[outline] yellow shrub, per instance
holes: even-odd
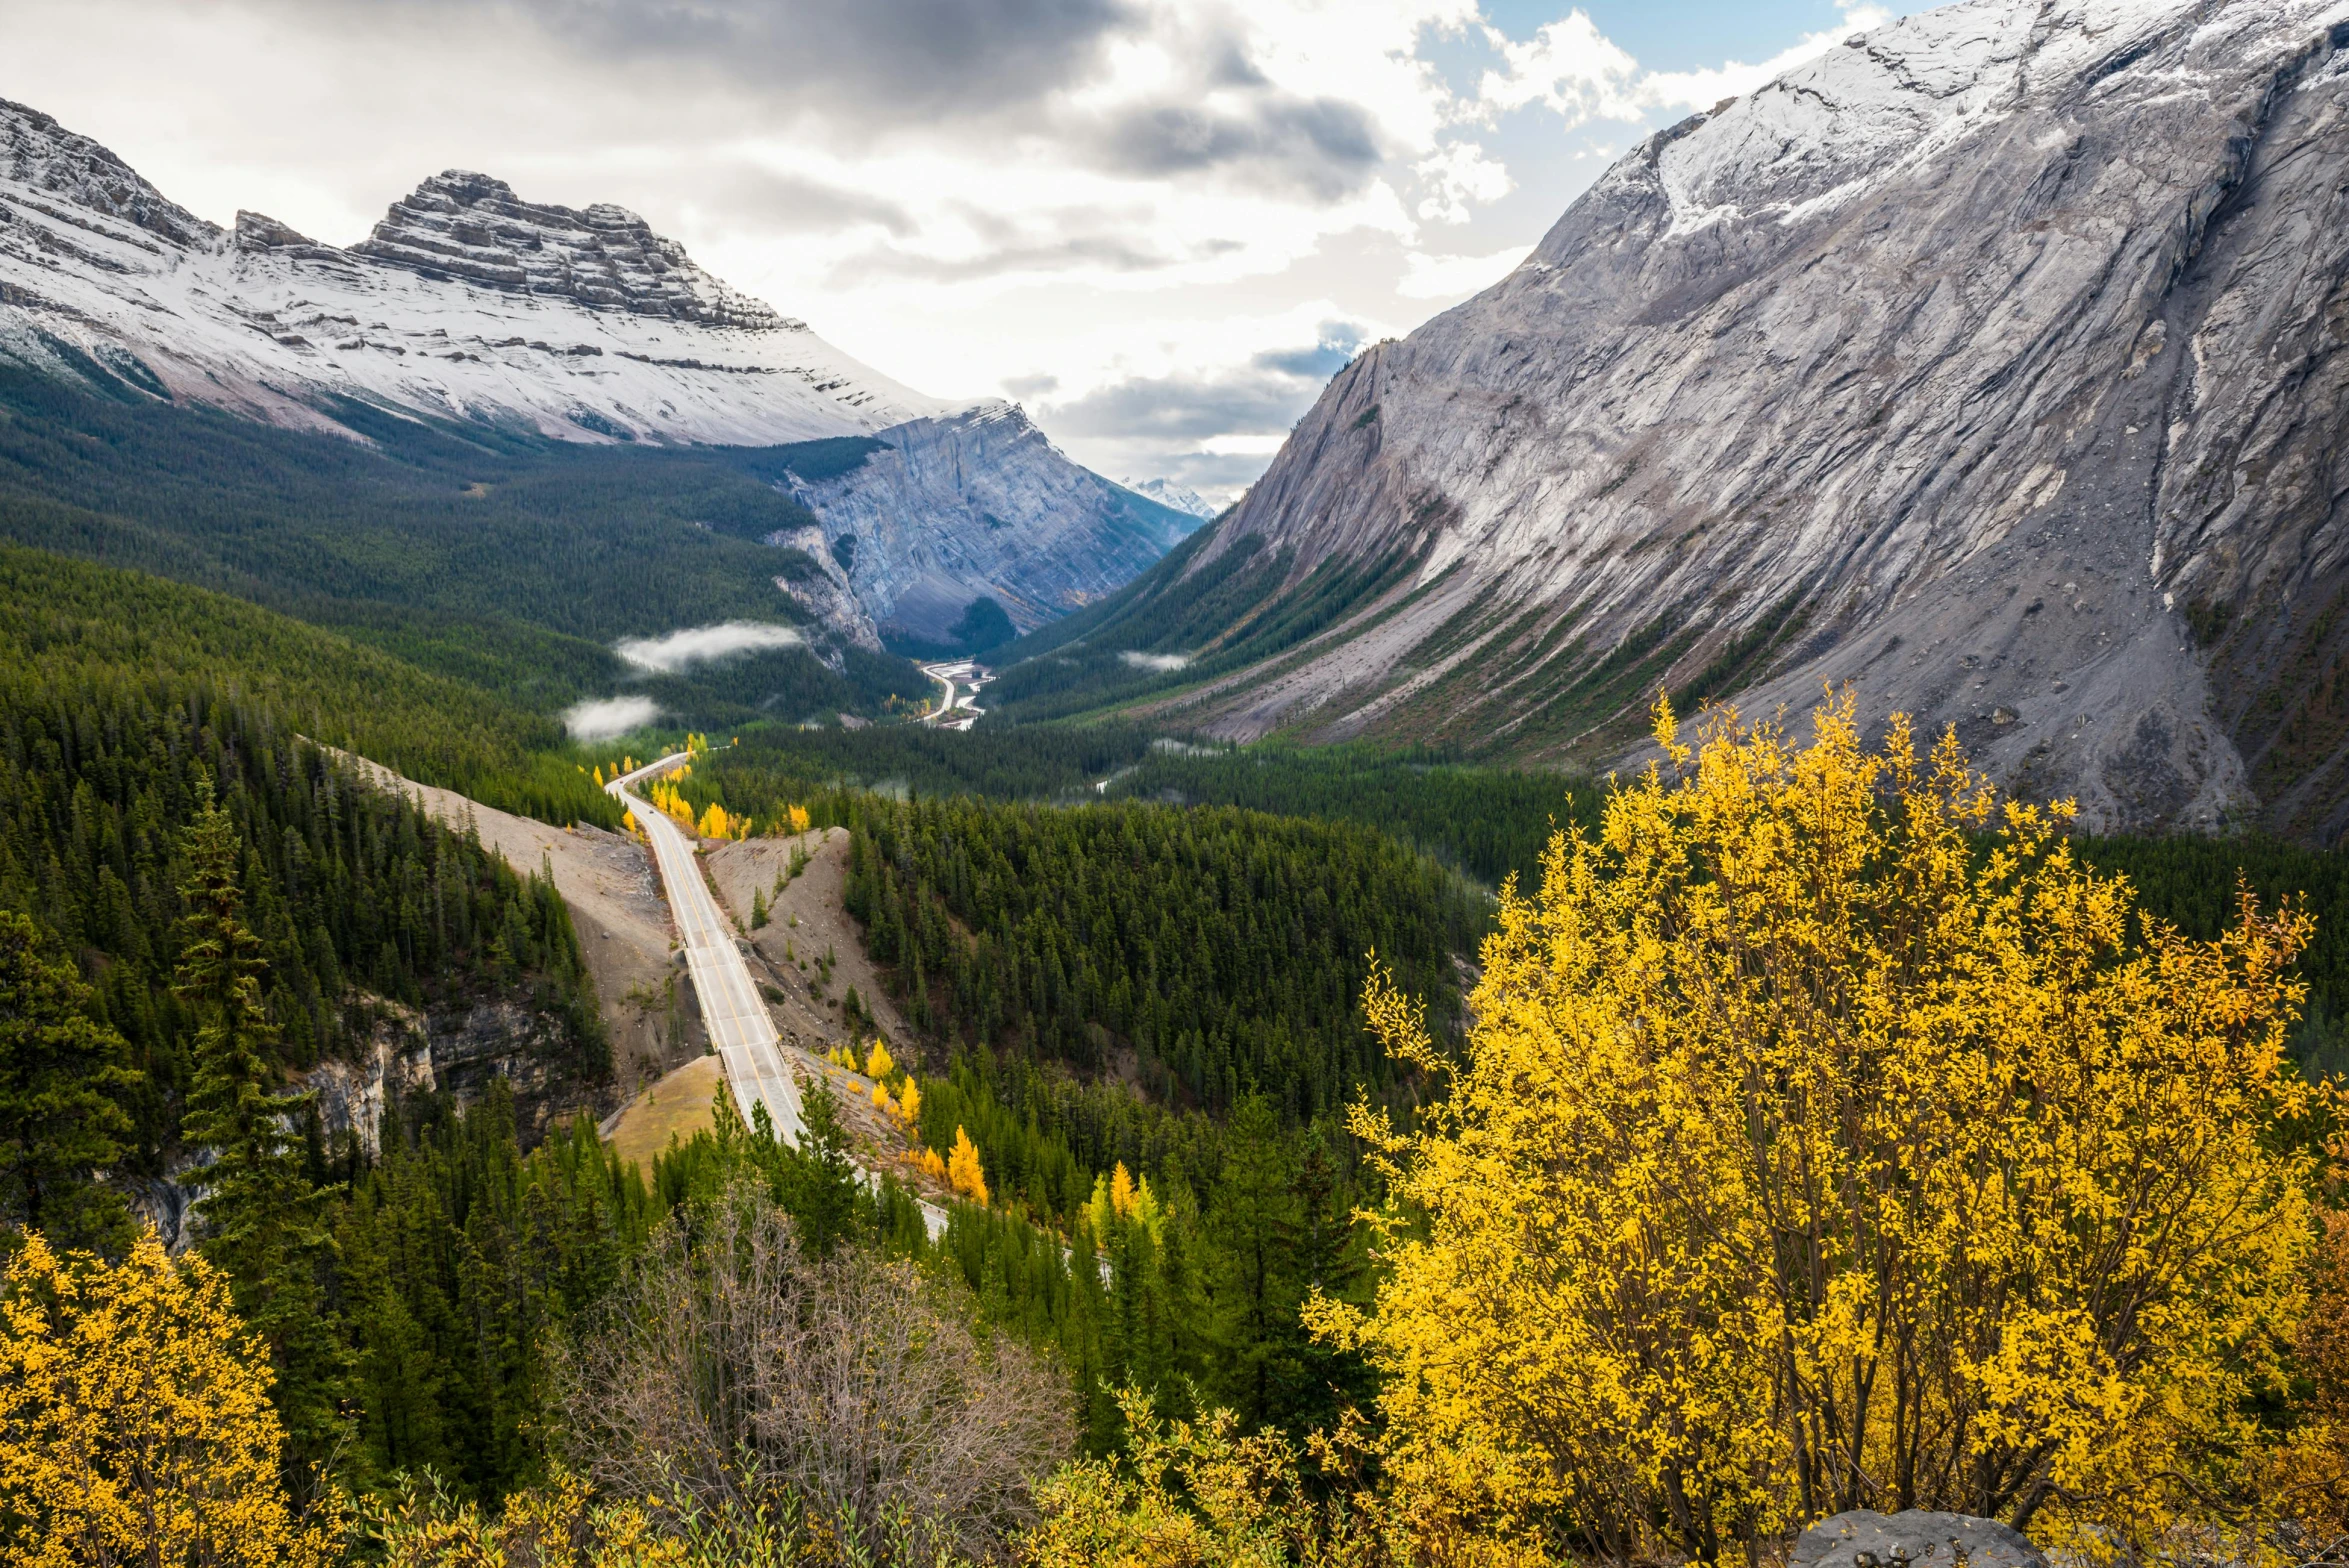
[[[2197,1500],[2243,1487],[2262,1439],[2251,1417],[2303,1312],[2310,1161],[2268,1132],[2305,1102],[2282,1053],[2303,990],[2287,973],[2311,926],[2299,913],[2263,917],[2246,896],[2236,929],[2208,944],[2133,915],[2130,888],[2081,868],[2059,831],[2067,811],[1994,804],[1950,738],[1921,758],[1901,721],[1868,753],[1847,698],[1823,712],[1808,747],[1717,713],[1692,754],[1660,705],[1658,731],[1677,776],[1655,769],[1610,797],[1598,835],[1553,838],[1538,899],[1506,890],[1474,997],[1466,1065],[1453,1072],[1406,999],[1374,980],[1367,1006],[1389,1046],[1453,1086],[1410,1136],[1360,1109],[1353,1118],[1426,1228],[1386,1240],[1389,1275],[1367,1315],[1318,1300],[1313,1324],[1381,1367],[1398,1483],[1569,1519],[1583,1540],[1619,1560],[1662,1544],[1705,1557],[1843,1509],[1924,1507],[2000,1516],[2092,1556],[2147,1551]]]
[[[150,1229],[118,1267],[85,1257],[62,1261],[35,1232],[8,1267],[0,1324],[0,1517],[24,1524],[0,1543],[0,1563],[10,1568],[65,1568],[127,1562],[297,1568],[340,1561],[342,1521],[334,1498],[311,1519],[296,1518],[279,1483],[281,1428],[267,1396],[272,1379],[264,1349],[234,1320],[226,1280],[199,1258],[175,1265]]]

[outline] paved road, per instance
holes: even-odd
[[[967,729],[983,711],[976,706],[977,689],[980,682],[979,668],[975,661],[966,659],[919,666],[923,673],[940,683],[945,689],[944,701],[938,709],[924,718],[923,723],[945,728]],[[964,683],[961,693],[957,693],[957,680]]]
[[[799,1090],[781,1052],[778,1034],[753,981],[729,923],[710,892],[688,841],[676,822],[630,791],[630,786],[684,763],[682,752],[649,764],[609,784],[606,790],[621,799],[648,837],[685,950],[690,974],[710,1038],[722,1060],[737,1107],[748,1121],[754,1105],[764,1103],[780,1140],[796,1146],[803,1128]]]

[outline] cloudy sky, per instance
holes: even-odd
[[[1168,475],[1223,500],[1251,480],[1322,385],[1359,344],[1402,332],[1502,275],[1605,166],[1647,132],[1742,91],[1890,13],[1852,0],[1304,0],[1,0],[0,96],[28,103],[107,144],[173,198],[219,223],[249,207],[335,244],[361,239],[391,200],[443,167],[488,171],[532,200],[634,207],[714,270],[901,381],[942,396],[1016,396],[1074,457],[1116,478]]]

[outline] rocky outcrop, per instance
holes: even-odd
[[[314,1094],[322,1132],[331,1143],[349,1132],[372,1158],[378,1151],[378,1134],[384,1110],[401,1099],[445,1093],[463,1105],[477,1104],[501,1079],[513,1094],[517,1131],[527,1148],[558,1123],[583,1112],[601,1114],[613,1092],[579,1056],[563,1020],[504,998],[486,998],[416,1009],[373,998],[374,1023],[357,1061],[328,1060],[306,1073],[299,1086]]]
[[[1032,628],[1109,593],[1153,563],[1197,527],[1197,519],[1125,490],[1067,460],[1014,403],[988,403],[959,414],[918,420],[880,433],[885,446],[854,468],[818,481],[788,480],[793,496],[822,518],[834,558],[845,561],[848,579],[876,622],[920,637],[942,639],[976,597],[993,596],[1021,629]]]
[[[2024,1535],[2000,1521],[1953,1513],[1911,1510],[1888,1516],[1871,1510],[1857,1510],[1835,1515],[1810,1527],[1799,1537],[1789,1557],[1789,1568],[2049,1568],[2047,1559]]]
[[[606,203],[579,210],[525,202],[503,181],[469,171],[448,171],[427,180],[390,210],[352,254],[436,278],[454,278],[503,290],[560,297],[593,309],[613,309],[713,326],[766,330],[805,326],[785,319],[759,301],[738,294],[691,262],[681,245],[654,233],[641,216]]]
[[[856,593],[848,573],[840,563],[823,526],[816,524],[776,531],[766,542],[801,552],[812,563],[808,567],[776,578],[776,585],[823,624],[833,628],[843,642],[878,653],[883,648],[873,619]],[[818,650],[828,666],[838,669],[843,661],[836,650]]]
[[[2349,7],[2338,0],[1976,0],[1904,19],[1652,138],[1604,175],[1503,283],[1345,369],[1188,570],[1208,574],[1237,545],[1281,563],[1291,599],[1343,568],[1378,586],[1314,642],[1202,693],[1191,714],[1221,733],[1429,738],[1602,767],[1635,755],[1657,689],[1801,712],[1827,683],[1852,682],[1868,711],[1956,727],[1978,761],[2018,790],[2079,799],[2088,824],[2159,830],[2253,819],[2330,841],[2349,826],[2349,528]]]

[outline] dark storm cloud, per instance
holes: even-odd
[[[1266,91],[1255,101],[1230,110],[1178,103],[1135,109],[1117,116],[1104,129],[1100,144],[1103,161],[1119,172],[1154,177],[1231,168],[1263,183],[1305,193],[1332,202],[1358,189],[1373,176],[1382,158],[1371,117],[1360,105],[1332,98],[1301,99]]]
[[[649,64],[684,65],[717,74],[766,97],[781,111],[812,104],[845,110],[864,123],[918,121],[946,112],[993,112],[1038,98],[1089,74],[1104,42],[1135,20],[1128,0],[511,0],[493,9],[445,0],[283,0],[280,7],[311,23],[338,11],[352,19],[378,19],[388,12],[445,13],[460,21],[489,14],[524,18],[577,54],[634,71]]]
[[[1329,376],[1345,364],[1364,333],[1351,323],[1328,322],[1319,327],[1313,347],[1260,352],[1244,370],[1209,375],[1133,378],[1101,387],[1081,397],[1050,406],[1050,427],[1079,437],[1110,437],[1159,442],[1200,442],[1219,435],[1279,433],[1288,429],[1311,405]]]

